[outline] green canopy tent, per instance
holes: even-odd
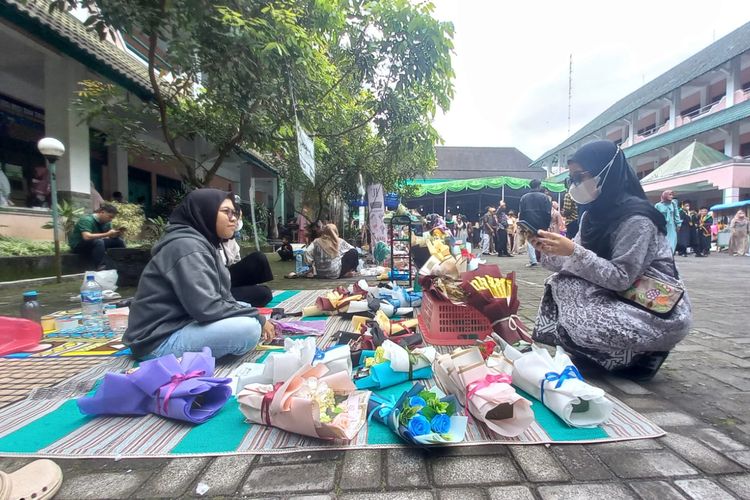
[[[466,191],[480,191],[486,189],[501,189],[501,197],[505,199],[506,188],[512,190],[530,190],[530,179],[502,176],[498,177],[490,177],[470,179],[445,180],[431,179],[413,179],[406,182],[406,186],[415,186],[415,197],[418,198],[433,195],[443,194],[443,213],[448,213],[448,192],[455,193]],[[566,191],[565,184],[550,182],[542,180],[542,187],[554,193],[562,193]],[[412,198],[412,202],[417,201]]]

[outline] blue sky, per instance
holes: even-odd
[[[453,22],[456,30],[453,65],[456,72],[456,96],[447,114],[436,117],[435,126],[448,146],[514,146],[534,159],[568,137],[568,58],[573,54],[573,87],[571,132],[576,131],[613,103],[706,46],[750,20],[745,2],[736,0],[676,1],[633,0],[625,2],[579,0],[571,1],[434,0],[436,18]]]

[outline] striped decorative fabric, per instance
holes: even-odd
[[[234,397],[211,421],[196,426],[151,415],[143,417],[88,417],[80,414],[74,399],[91,391],[95,382],[108,372],[125,370],[134,363],[127,358],[111,358],[106,362],[71,378],[58,386],[32,392],[27,399],[0,409],[0,456],[76,457],[119,458],[192,456],[236,454],[271,454],[325,450],[405,446],[392,432],[377,422],[371,422],[350,442],[327,442],[244,421]],[[536,421],[525,433],[515,438],[499,436],[470,418],[465,441],[458,445],[575,443],[606,442],[659,437],[665,434],[661,429],[622,403],[611,397],[615,407],[611,420],[605,425],[591,429],[576,429],[568,426],[536,400],[532,399]],[[311,304],[322,291],[306,291],[287,296],[280,306],[291,312]],[[340,330],[350,330],[349,322],[337,317],[328,319],[326,334],[318,339],[321,348],[334,343],[333,335]],[[217,377],[228,374],[241,363],[258,359],[262,353],[254,352],[234,362],[219,364],[216,371]],[[407,383],[377,392],[383,396],[398,395],[411,385]],[[451,347],[439,347],[440,352],[449,352]]]

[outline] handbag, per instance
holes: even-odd
[[[685,292],[684,288],[678,282],[674,284],[669,283],[659,278],[644,273],[626,290],[618,293],[619,298],[623,301],[641,309],[645,310],[659,317],[665,318],[669,316],[683,297]],[[679,274],[673,259],[672,264],[676,279],[679,280]]]

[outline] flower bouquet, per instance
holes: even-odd
[[[524,432],[534,420],[530,402],[519,395],[511,385],[512,380],[510,376],[504,373],[494,373],[489,370],[478,346],[465,349],[458,348],[450,355],[446,354],[437,357],[433,365],[435,379],[444,390],[457,396],[459,400],[475,418],[483,422],[493,431],[504,436],[515,437]]]
[[[237,398],[242,412],[249,421],[279,428],[291,432],[327,440],[339,439],[350,440],[354,438],[366,421],[366,413],[370,391],[358,391],[345,372],[329,374],[325,365],[307,366],[300,369],[286,381],[275,384],[249,384],[239,393]]]
[[[141,362],[139,367],[127,373],[107,373],[94,395],[77,399],[77,404],[82,413],[90,415],[145,415],[149,413],[198,424],[204,422],[213,416],[221,409],[232,394],[229,378],[213,378],[215,361],[209,348],[205,347],[202,352],[186,352],[179,360],[173,354]]]
[[[337,344],[322,350],[316,347],[315,337],[307,337],[300,339],[284,338],[284,351],[271,353],[263,364],[264,368],[262,379],[254,381],[261,383],[276,383],[285,381],[302,367],[311,364],[315,365],[322,364],[327,366],[329,373],[344,372],[351,378],[352,370],[351,352],[348,345],[342,344]]]
[[[457,415],[458,404],[454,396],[446,396],[436,387],[427,389],[421,384],[417,383],[408,391],[404,392],[397,401],[387,400],[374,394],[370,398],[368,409],[370,417],[385,425],[407,442],[415,445],[424,446],[463,442],[469,417]]]
[[[523,342],[531,344],[532,340],[528,329],[517,315],[520,304],[518,297],[518,290],[515,278],[515,273],[511,272],[504,276],[498,267],[493,265],[480,265],[477,270],[463,273],[461,287],[465,291],[467,303],[482,313],[490,322],[495,332],[506,341],[512,344]]]
[[[417,348],[411,351],[387,339],[383,344],[374,351],[363,351],[360,363],[364,366],[360,373],[366,373],[366,377],[355,378],[355,385],[360,389],[382,389],[411,380],[432,378],[433,374],[431,366],[436,354],[435,348],[431,347]]]
[[[532,345],[530,352],[522,353],[507,343],[503,350],[503,355],[507,362],[504,371],[512,371],[514,384],[536,398],[568,424],[574,427],[594,427],[608,421],[614,405],[607,399],[604,391],[585,382],[565,351],[559,345],[553,358],[545,349]]]

